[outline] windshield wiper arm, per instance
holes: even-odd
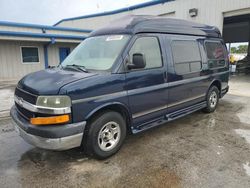
[[[81,65],[73,64],[71,65],[66,65],[66,67],[69,67],[79,71],[79,70],[83,72],[86,72],[87,74],[88,70],[84,67],[86,66]]]

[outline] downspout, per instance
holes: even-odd
[[[44,57],[45,65],[45,69],[48,68],[49,65],[48,60],[48,48],[49,44],[46,44],[43,46],[44,50]]]
[[[44,57],[45,65],[45,69],[49,67],[48,56],[48,49],[49,45],[54,44],[55,44],[55,38],[51,38],[51,41],[43,46],[44,48]]]

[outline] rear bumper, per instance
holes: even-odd
[[[86,121],[82,122],[70,124],[62,125],[35,126],[31,124],[26,120],[23,118],[18,114],[15,106],[13,106],[10,112],[10,114],[13,120],[13,124],[14,124],[16,130],[23,139],[27,142],[37,147],[45,149],[54,150],[65,150],[77,147],[81,146],[84,130],[86,125]]]

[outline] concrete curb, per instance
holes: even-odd
[[[10,110],[2,110],[4,111],[0,111],[0,119],[3,118],[10,117]]]

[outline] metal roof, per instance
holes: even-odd
[[[86,37],[87,36],[71,35],[54,34],[40,33],[23,32],[9,31],[0,31],[0,36],[6,36],[23,37],[29,37],[40,38],[61,39],[69,39],[80,40],[84,40]]]
[[[17,27],[23,27],[30,28],[41,29],[54,30],[65,31],[82,32],[86,32],[88,33],[92,31],[93,30],[84,29],[72,28],[66,27],[62,27],[56,26],[58,27],[46,25],[35,24],[21,23],[20,23],[4,21],[0,21],[0,26],[4,26]]]
[[[59,39],[76,40],[82,40],[86,38],[82,33],[90,33],[92,30],[81,29],[64,27],[59,27],[44,25],[33,24],[21,23],[10,22],[4,21],[0,21],[0,36],[24,37],[41,38]],[[15,29],[17,28],[23,28],[23,31],[20,31],[20,29]],[[33,30],[28,30],[25,28],[30,28]],[[53,33],[52,31],[57,31],[57,33]]]

